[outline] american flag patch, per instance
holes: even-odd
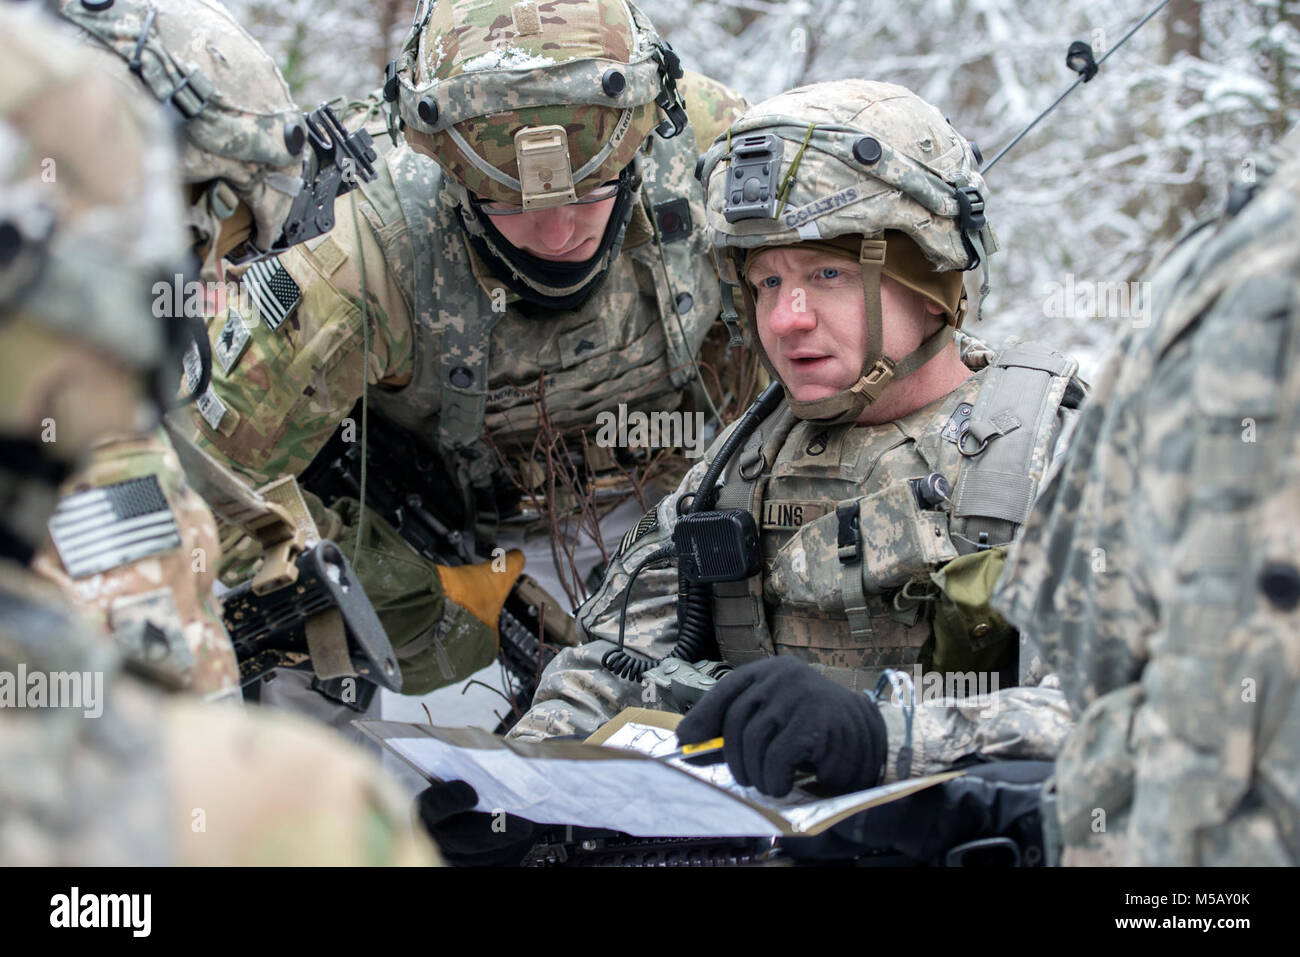
[[[170,507],[155,476],[146,476],[70,495],[61,501],[48,524],[52,539],[69,576],[79,578],[107,570],[180,546],[179,530]]]
[[[301,289],[280,262],[279,256],[257,262],[249,266],[243,275],[242,280],[247,294],[256,306],[261,317],[271,331],[276,331],[301,300]]]
[[[658,527],[657,509],[652,508],[623,536],[618,554],[624,554],[643,536]]]

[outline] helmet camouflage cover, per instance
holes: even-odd
[[[939,350],[947,339],[941,329],[908,357],[889,358],[881,350],[880,276],[890,276],[942,303],[949,323],[960,326],[965,309],[958,273],[984,265],[981,301],[988,291],[987,256],[996,250],[996,241],[983,213],[985,188],[973,149],[936,108],[901,86],[875,81],[843,80],[800,87],[750,108],[703,156],[699,174],[705,186],[708,225],[724,287],[724,319],[736,319],[734,289],[741,291],[748,319],[753,319],[752,294],[742,275],[747,254],[758,248],[840,240],[861,237],[858,253],[867,305],[868,347],[860,379],[849,390],[815,402],[790,401],[794,413],[804,418],[851,421],[893,381],[916,370]],[[756,335],[752,337],[770,374],[777,376]],[[938,297],[928,290],[942,287],[952,290]],[[953,273],[947,284],[933,273]]]
[[[276,64],[220,3],[210,0],[120,0],[91,7],[78,0],[60,0],[60,13],[110,50],[118,64],[134,73],[157,99],[174,107],[183,129],[182,156],[185,183],[208,186],[195,199],[190,218],[203,244],[215,241],[223,220],[231,219],[243,203],[252,219],[241,223],[258,249],[267,251],[280,236],[293,200],[302,186],[302,152],[308,131]]]
[[[477,197],[532,209],[568,203],[620,174],[655,127],[657,99],[671,112],[676,96],[673,82],[680,73],[676,58],[641,11],[622,0],[440,0],[417,8],[414,26],[396,63],[395,93],[410,145],[433,158],[459,184]],[[533,150],[546,159],[526,164],[521,184],[519,159]]]
[[[129,368],[152,369],[165,360],[166,339],[162,325],[152,318],[151,298],[154,281],[172,274],[184,253],[174,148],[153,107],[133,92],[106,84],[87,51],[58,37],[37,9],[16,9],[6,5],[0,66],[0,315],[21,314],[58,334],[85,341]]]

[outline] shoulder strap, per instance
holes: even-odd
[[[383,230],[378,238],[388,264],[402,275],[410,277],[415,339],[427,341],[428,330],[437,328],[442,338],[439,357],[424,356],[417,345],[416,378],[424,379],[437,368],[437,384],[413,381],[407,388],[435,390],[440,398],[436,444],[454,465],[468,505],[488,501],[495,458],[482,440],[484,430],[491,334],[502,313],[492,309],[485,295],[479,297],[483,307],[470,315],[447,316],[441,310],[438,293],[439,280],[453,274],[459,266],[450,259],[447,239],[456,235],[454,206],[439,200],[432,215],[436,221],[428,222],[441,185],[441,171],[436,171],[430,196],[427,176],[408,175],[408,166],[429,161],[408,149],[390,155],[391,189],[368,192],[372,207],[386,225],[404,219],[409,228],[399,231]],[[493,521],[480,514],[480,533],[491,537]]]
[[[703,203],[693,183],[671,174],[675,171],[693,169],[696,158],[694,137],[689,127],[668,141],[655,137],[650,155],[639,154],[644,177],[641,192],[641,202],[654,230],[654,239],[646,253],[653,272],[658,310],[668,345],[672,386],[681,389],[696,378],[694,358],[711,324],[712,317],[700,318],[706,307],[699,300],[704,284],[698,273],[701,259],[700,238],[703,234]]]
[[[1036,343],[1024,343],[1004,350],[988,370],[972,412],[958,437],[957,447],[965,459],[954,494],[952,530],[955,548],[963,555],[976,551],[981,545],[995,546],[1009,542],[1030,514],[1040,483],[1050,462],[1052,446],[1056,437],[1057,414],[1078,367],[1077,361]]]
[[[763,577],[761,572],[745,581],[714,584],[713,606],[715,633],[723,659],[736,666],[773,655],[775,651],[766,622],[762,586]],[[724,472],[725,483],[716,501],[719,508],[746,508],[759,520],[768,473],[781,447],[797,422],[787,402],[783,401],[781,407],[757,429]]]

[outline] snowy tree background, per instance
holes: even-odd
[[[1300,0],[1174,0],[988,174],[988,211],[1003,249],[993,260],[995,286],[976,334],[995,343],[1012,334],[1036,336],[1076,352],[1090,372],[1131,315],[1092,315],[1087,301],[1062,304],[1052,295],[1069,281],[1077,289],[1139,280],[1153,259],[1183,227],[1222,205],[1232,176],[1247,175],[1300,114],[1294,95],[1300,63]],[[852,76],[900,82],[940,107],[989,159],[1076,78],[1063,63],[1071,40],[1089,40],[1100,58],[1157,0],[784,0],[642,0],[641,5],[691,68],[726,81],[754,102],[801,84]],[[358,95],[376,86],[409,25],[414,0],[227,0],[232,10],[279,62],[303,107],[336,95]]]

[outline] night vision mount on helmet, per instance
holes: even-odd
[[[368,131],[346,132],[326,105],[306,116],[295,106],[286,83],[274,62],[221,5],[205,0],[169,0],[161,6],[147,0],[117,0],[108,4],[63,0],[58,12],[115,55],[171,113],[182,132],[183,179],[196,190],[187,216],[212,264],[223,228],[234,236],[222,241],[219,256],[236,265],[271,256],[332,229],[334,200],[365,180],[373,179],[375,154]],[[248,208],[240,235],[233,225],[241,206]]]

